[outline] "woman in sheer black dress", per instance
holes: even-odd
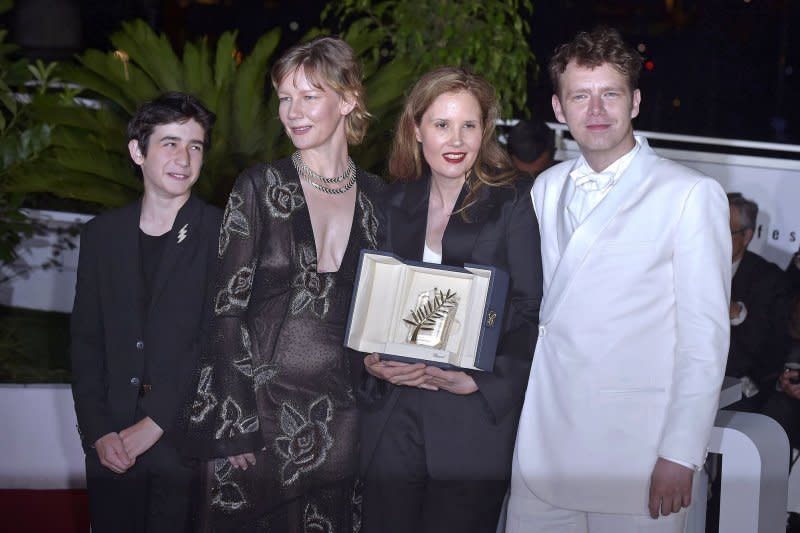
[[[342,346],[359,249],[377,247],[379,214],[373,204],[383,182],[355,166],[348,156],[348,145],[360,142],[366,129],[368,115],[364,106],[360,67],[351,47],[338,38],[324,37],[289,50],[272,68],[272,81],[278,94],[280,119],[297,150],[292,157],[256,166],[239,175],[228,203],[219,240],[220,274],[207,360],[201,371],[190,423],[190,436],[208,457],[217,457],[209,463],[203,528],[208,531],[352,531],[361,521],[353,494],[357,460],[357,414],[353,390],[351,352]],[[354,371],[361,372],[360,357]]]

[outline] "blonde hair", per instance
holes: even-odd
[[[467,209],[477,201],[478,193],[483,186],[508,186],[515,180],[518,174],[506,152],[500,147],[495,135],[495,126],[499,113],[495,90],[485,79],[460,68],[442,67],[425,74],[414,86],[408,96],[395,133],[389,160],[389,175],[396,181],[413,181],[419,179],[431,169],[424,159],[421,144],[416,140],[415,127],[420,125],[422,117],[437,97],[443,94],[465,92],[475,97],[481,110],[482,136],[481,145],[471,172],[466,177],[469,191],[460,210],[463,220],[468,221]]]
[[[342,39],[335,37],[319,37],[307,43],[292,47],[273,65],[271,72],[271,81],[275,88],[289,75],[302,67],[311,84],[321,90],[323,81],[340,96],[348,101],[354,102],[354,108],[345,118],[345,131],[348,144],[357,145],[362,141],[366,133],[370,116],[366,108],[361,65],[352,48]]]

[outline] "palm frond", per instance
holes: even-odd
[[[121,206],[127,204],[141,194],[141,185],[136,189],[98,179],[86,173],[69,170],[57,165],[41,165],[35,170],[29,166],[12,171],[7,179],[3,180],[0,184],[0,191],[9,192],[57,192],[61,197],[97,203],[111,207]]]
[[[237,32],[225,32],[220,37],[217,44],[214,73],[215,71],[215,83],[218,90],[221,90],[232,82],[236,69],[236,65],[235,58],[237,51],[235,43]]]
[[[413,327],[411,338],[412,342],[416,341],[420,331],[431,331],[436,327],[437,321],[445,319],[450,311],[454,309],[457,303],[457,293],[449,289],[445,292],[435,287],[433,290],[434,295],[433,299],[430,299],[411,310],[409,317],[403,319],[403,321]]]
[[[234,141],[242,153],[256,152],[263,149],[265,136],[262,127],[268,116],[264,105],[265,89],[268,83],[267,78],[270,60],[279,42],[280,32],[278,28],[269,32],[260,38],[250,54],[242,61],[238,71],[233,89],[232,110],[234,131],[240,135],[245,133],[246,137],[237,137]]]
[[[113,45],[128,56],[129,60],[140,68],[158,87],[160,91],[173,90],[180,90],[183,86],[183,69],[180,61],[165,34],[157,35],[149,25],[141,19],[122,23],[122,31],[113,34],[110,38]]]
[[[183,89],[195,95],[203,101],[207,102],[215,98],[215,89],[207,39],[203,38],[197,44],[189,43],[185,43],[183,58],[183,74],[184,84]]]

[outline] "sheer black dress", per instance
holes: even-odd
[[[358,420],[353,388],[361,371],[361,356],[342,346],[359,253],[362,248],[374,249],[378,241],[379,211],[375,202],[384,187],[381,179],[359,170],[357,174],[357,197],[349,241],[338,272],[317,273],[316,249],[310,217],[297,172],[289,158],[249,169],[238,178],[226,208],[219,241],[220,271],[207,354],[200,369],[198,386],[189,422],[190,448],[211,460],[208,466],[202,521],[203,531],[357,531],[360,525],[360,507],[354,488],[358,458]],[[232,468],[225,457],[254,451],[257,462],[245,471]]]

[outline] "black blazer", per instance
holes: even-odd
[[[373,453],[385,423],[400,394],[420,393],[425,402],[423,423],[428,470],[434,479],[508,479],[517,425],[538,333],[538,315],[542,292],[542,272],[538,226],[530,195],[532,181],[526,178],[509,187],[484,187],[478,201],[469,211],[471,223],[464,222],[459,212],[450,218],[443,237],[443,264],[458,266],[468,263],[492,265],[508,272],[511,280],[503,328],[493,372],[468,371],[479,387],[479,392],[462,396],[443,391],[424,391],[395,386],[368,376],[361,392],[365,405],[362,418],[362,469],[366,470],[371,460],[378,460]],[[385,241],[379,247],[407,259],[421,260],[423,255],[430,187],[430,178],[424,178],[413,183],[392,185],[386,209],[387,228]],[[461,206],[467,191],[466,185],[455,205]]]
[[[117,432],[135,423],[138,402],[141,413],[152,418],[165,432],[164,438],[175,437],[199,355],[201,331],[210,317],[221,214],[221,210],[191,196],[178,213],[165,245],[153,284],[153,290],[149,306],[145,304],[139,245],[139,226],[141,201],[96,217],[84,226],[81,235],[76,291],[71,323],[72,388],[81,439],[87,451],[99,437],[111,432]],[[140,399],[140,388],[146,359],[151,390]],[[185,237],[179,242],[181,228],[185,228]]]
[[[731,326],[731,339],[726,371],[726,375],[737,377],[748,376],[755,381],[762,390],[766,391],[774,389],[774,381],[781,370],[789,351],[790,341],[788,330],[788,322],[790,302],[790,293],[786,275],[778,266],[749,251],[746,251],[732,280],[731,293],[731,301],[742,301],[748,310],[744,322],[736,326]]]
[[[794,256],[792,256],[785,270],[787,281],[789,283],[790,293],[792,298],[797,298],[800,294],[800,271],[794,262]]]

